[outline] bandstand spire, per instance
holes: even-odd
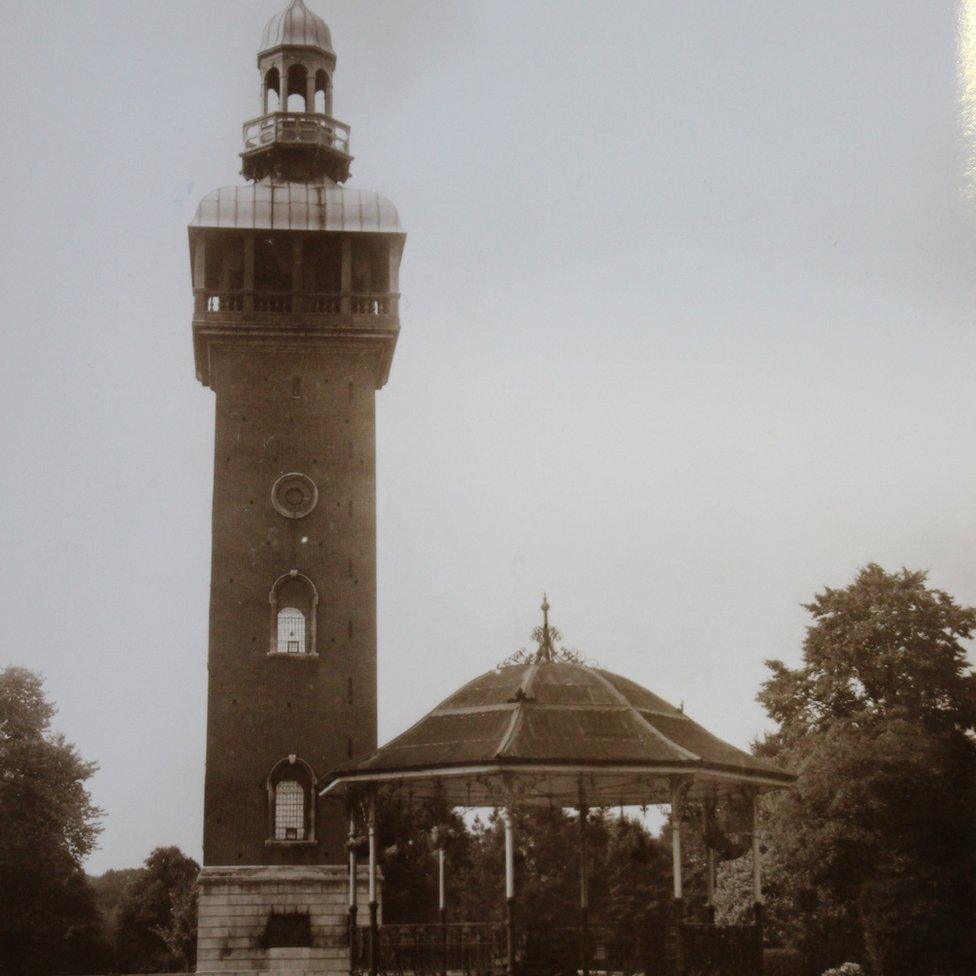
[[[552,643],[552,637],[550,629],[548,615],[550,608],[547,596],[544,592],[543,602],[541,606],[543,613],[543,621],[542,636],[537,654],[538,662],[552,663],[555,659],[555,650]]]

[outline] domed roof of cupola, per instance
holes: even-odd
[[[330,30],[324,21],[305,6],[304,0],[291,0],[288,6],[269,21],[264,31],[261,47],[261,53],[283,46],[309,47],[317,48],[334,55]]]

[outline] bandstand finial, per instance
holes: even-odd
[[[543,620],[542,637],[539,648],[538,657],[539,661],[544,662],[552,662],[555,656],[553,648],[548,616],[550,606],[548,601],[547,594],[544,593],[543,600],[541,607],[543,614]]]

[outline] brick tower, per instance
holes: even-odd
[[[398,273],[405,237],[393,205],[376,193],[342,187],[350,172],[349,127],[331,117],[335,55],[328,26],[299,0],[294,0],[266,26],[260,52],[261,116],[245,124],[242,174],[249,183],[215,190],[202,201],[189,231],[194,293],[193,335],[197,377],[216,394],[206,773],[198,970],[202,972],[291,968],[322,973],[345,969],[345,809],[318,796],[317,780],[338,763],[376,747],[375,392],[386,382],[399,329]]]

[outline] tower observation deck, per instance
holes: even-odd
[[[202,199],[189,231],[193,271],[195,356],[198,379],[210,385],[213,348],[225,343],[260,343],[287,335],[308,343],[329,344],[338,339],[369,350],[375,360],[378,389],[386,382],[399,329],[399,267],[406,238],[394,205],[379,193],[342,186],[351,174],[350,127],[333,118],[333,79],[337,60],[328,26],[299,0],[294,0],[265,27],[259,59],[261,115],[244,124],[241,174],[249,183],[217,189]]]

